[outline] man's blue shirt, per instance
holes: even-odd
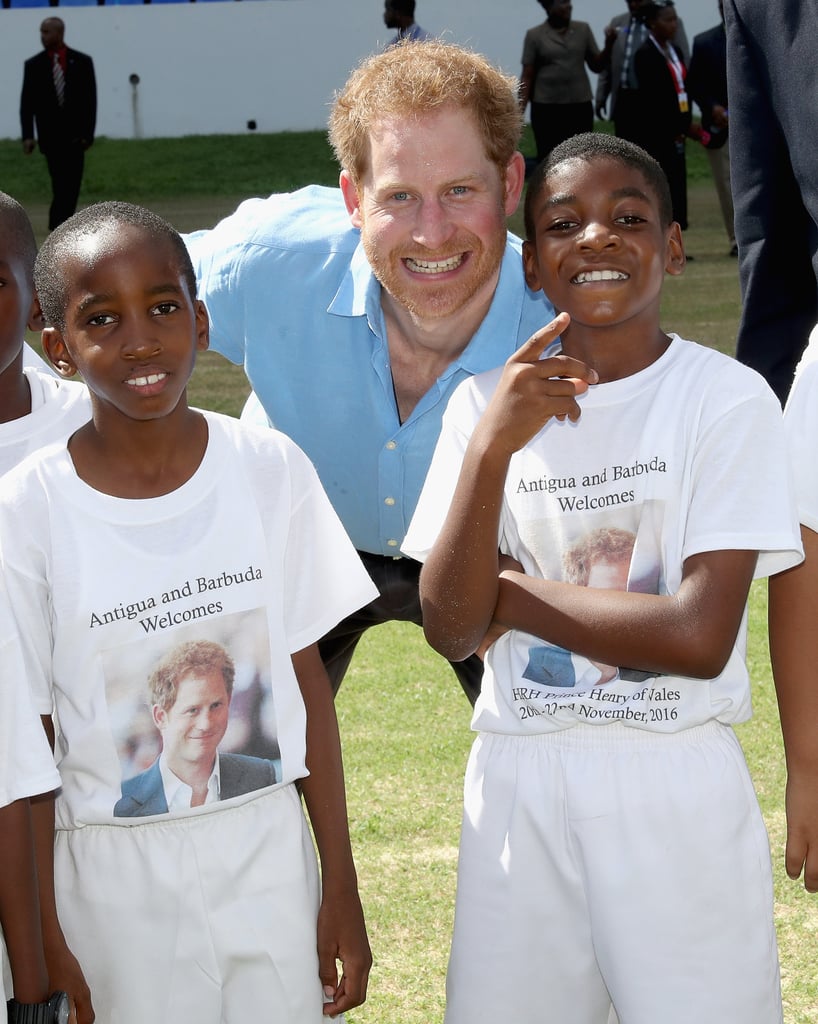
[[[553,308],[542,294],[530,291],[524,283],[519,240],[510,235],[497,288],[487,316],[461,356],[450,365],[404,423],[400,422],[393,388],[379,284],[373,276],[356,229],[352,227],[339,189],[311,186],[296,192],[249,200],[213,229],[186,236],[199,283],[199,292],[211,317],[211,347],[245,368],[249,380],[272,424],[295,440],[313,462],[330,499],[357,549],[379,554],[398,556],[439,435],[443,411],[454,388],[467,376],[500,365],[529,336],[553,317]]]

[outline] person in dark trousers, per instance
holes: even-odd
[[[812,71],[818,36],[818,10],[814,4],[785,0],[775,4],[751,3],[746,0],[725,0],[724,11],[727,36],[727,72],[730,103],[731,169],[742,300],[736,356],[763,375],[784,404],[792,383],[794,372],[818,316],[818,180],[814,142],[818,128],[818,80]]]
[[[712,28],[695,36],[687,81],[688,94],[701,110],[702,135],[701,140],[705,146],[730,246],[730,256],[737,256],[738,250],[735,238],[734,213],[730,176],[729,115],[727,92],[726,35],[723,19],[723,1],[718,0],[720,23]]]
[[[90,56],[67,47],[64,42],[64,22],[58,17],[48,17],[41,23],[40,30],[43,51],[25,62],[20,111],[23,152],[29,156],[38,145],[46,159],[52,186],[52,201],[49,212],[49,230],[53,229],[74,213],[77,205],[84,168],[85,151],[93,144],[96,119],[97,99],[94,66]]]

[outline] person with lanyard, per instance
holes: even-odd
[[[672,41],[679,25],[674,0],[654,0],[643,7],[648,36],[634,56],[634,68],[638,87],[635,95],[633,141],[655,158],[665,172],[670,186],[674,219],[684,229],[688,227],[685,145],[686,136],[693,135],[689,97],[686,90],[686,65],[682,54]]]
[[[595,102],[596,116],[600,119],[606,118],[606,109],[610,98],[610,118],[613,122],[615,135],[632,141],[634,134],[634,100],[637,84],[633,59],[636,52],[647,38],[648,32],[643,20],[642,11],[646,0],[628,0],[626,11],[613,17],[606,29],[606,38],[612,31],[615,35],[609,67],[603,69],[598,75]],[[685,65],[689,63],[690,48],[682,19],[677,18],[677,29],[672,41],[682,54]]]

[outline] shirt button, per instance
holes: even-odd
[[[387,497],[384,503],[388,506],[394,506],[396,502],[394,498],[392,497]]]
[[[390,539],[387,541],[387,545],[391,547],[396,548],[399,546],[399,542],[394,539]]]
[[[391,440],[387,442],[386,446],[387,450],[393,450],[397,448],[397,444],[398,443],[393,440]]]

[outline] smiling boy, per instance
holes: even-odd
[[[532,179],[526,205],[525,270],[530,287],[544,287],[561,313],[499,369],[462,384],[446,412],[441,438],[405,546],[425,561],[420,585],[427,638],[447,658],[466,658],[489,638],[483,689],[472,723],[477,735],[467,770],[455,926],[448,980],[447,1024],[502,1018],[522,1024],[606,1024],[611,1007],[626,1024],[689,1024],[690,1020],[767,1024],[782,1020],[767,836],[733,726],[750,716],[750,686],[744,661],[747,594],[752,579],[800,560],[778,404],[762,378],[717,352],[662,332],[659,321],[662,281],[685,265],[679,226],[671,220],[668,186],[659,166],[639,148],[610,135],[577,135],[556,149]],[[567,582],[563,557],[583,539],[604,527],[633,537],[625,590]],[[599,686],[599,663],[620,669]]]
[[[57,798],[54,867],[59,914],[68,941],[88,979],[98,1020],[126,1024],[177,1020],[207,1022],[253,1018],[262,1007],[269,1018],[311,1024],[363,1002],[371,960],[349,841],[339,739],[330,688],[315,645],[325,629],[372,597],[373,588],[303,453],[279,432],[243,429],[235,419],[190,409],[185,394],[197,353],[208,346],[208,322],[184,243],[170,225],[141,207],[107,202],[87,208],[53,231],[39,254],[34,276],[45,319],[44,348],[62,377],[81,373],[90,391],[94,418],[67,440],[29,458],[7,476],[0,491],[0,551],[25,669],[39,711],[57,718],[62,788]],[[252,679],[262,680],[264,727],[272,736],[281,767],[247,791],[228,792],[222,775],[214,779],[214,799],[172,801],[142,817],[121,816],[116,807],[137,767],[130,755],[146,714],[143,679],[177,644],[208,639],[242,650]],[[194,580],[228,574],[235,584],[201,596]],[[321,860],[321,881],[298,790],[307,806]]]
[[[0,915],[12,976],[14,1000],[8,1005],[10,1023],[32,1013],[56,1014],[44,1004],[49,992],[43,938],[48,949],[54,941],[62,944],[50,894],[42,891],[37,903],[32,841],[32,812],[29,798],[60,784],[45,739],[24,687],[25,681],[13,644],[14,624],[6,606],[5,587],[0,595],[0,668],[0,720],[2,724],[0,786],[0,889]],[[37,248],[33,229],[24,208],[8,194],[0,192],[0,476],[18,464],[28,454],[70,432],[91,416],[87,392],[81,383],[63,381],[34,363],[34,353],[24,345],[25,329],[40,330],[42,323],[34,290],[33,271]],[[80,982],[73,990],[83,1010],[86,993]],[[0,1007],[6,1003],[0,976]],[[40,803],[35,803],[34,820],[40,812]],[[33,365],[24,365],[27,356]]]

